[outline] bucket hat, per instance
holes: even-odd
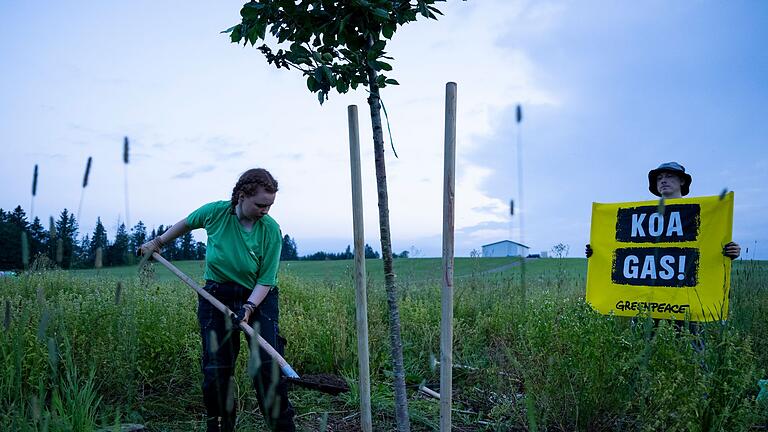
[[[660,192],[658,191],[656,179],[659,173],[664,172],[675,174],[685,181],[681,188],[681,195],[686,196],[689,192],[690,185],[692,181],[692,177],[685,172],[685,168],[677,162],[666,162],[668,163],[663,163],[657,168],[648,172],[649,191],[656,196],[661,196]]]

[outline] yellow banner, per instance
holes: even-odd
[[[731,260],[722,254],[723,246],[731,241],[733,218],[733,191],[723,196],[673,199],[661,201],[632,202],[612,204],[593,203],[590,242],[593,253],[588,262],[586,299],[600,313],[634,317],[641,310],[646,310],[655,318],[683,320],[690,313],[690,321],[709,321],[727,318]]]

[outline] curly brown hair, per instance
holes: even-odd
[[[251,196],[257,193],[258,189],[260,188],[269,193],[276,193],[278,190],[278,183],[270,173],[265,169],[259,167],[254,169],[250,169],[243,173],[240,177],[233,189],[231,199],[231,211],[234,213],[241,191],[246,196]]]

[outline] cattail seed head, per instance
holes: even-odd
[[[124,136],[123,156],[123,160],[124,164],[128,164],[129,162],[129,140],[127,136],[125,138]]]
[[[121,299],[122,287],[122,282],[118,281],[116,285],[115,294],[115,305],[119,305]]]
[[[48,347],[48,352],[49,360],[52,366],[52,371],[55,377],[57,375],[59,359],[58,348],[53,338],[49,336],[47,345]]]
[[[37,183],[38,175],[38,165],[36,164],[35,163],[33,176],[32,191],[32,197],[36,196]]]
[[[522,119],[522,108],[520,104],[519,103],[516,107],[516,121],[518,124],[521,123]]]
[[[33,417],[33,419],[36,424],[40,422],[41,418],[41,411],[39,399],[35,396],[32,396],[30,402],[31,409]]]
[[[45,308],[46,304],[44,289],[42,287],[38,287],[36,292],[36,296],[38,303],[39,304],[41,308]]]
[[[97,269],[101,268],[102,266],[102,248],[98,247],[95,252],[95,260],[94,264]]]
[[[26,231],[22,231],[21,234],[22,261],[24,268],[27,268],[29,264],[29,245],[27,233]]]
[[[41,318],[39,323],[38,332],[38,337],[40,341],[44,340],[47,333],[48,327],[49,329],[51,315],[48,309],[44,308],[42,312]]]
[[[56,263],[61,264],[63,260],[63,239],[58,237],[57,241],[56,258]]]
[[[54,219],[51,215],[49,218],[49,234],[51,238],[56,238],[56,232]]]
[[[11,307],[10,300],[6,299],[5,302],[5,306],[3,326],[5,331],[8,331],[10,327],[11,319]]]
[[[87,185],[92,162],[92,157],[89,156],[88,158],[86,167],[84,175],[82,187],[85,188]]]

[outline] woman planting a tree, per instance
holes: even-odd
[[[236,318],[251,324],[257,322],[260,335],[282,355],[285,341],[278,333],[279,308],[278,303],[277,274],[282,243],[282,238],[279,226],[268,214],[278,190],[278,183],[266,169],[249,169],[241,175],[233,190],[230,201],[217,201],[203,205],[159,236],[142,245],[139,252],[145,255],[158,251],[166,244],[194,229],[204,228],[208,236],[205,264],[205,290],[238,314]],[[236,404],[234,400],[234,368],[240,345],[238,326],[204,299],[199,297],[198,316],[203,346],[202,354],[203,396],[207,412],[207,432],[233,432],[236,419]],[[279,375],[279,366],[263,349],[259,348],[260,366],[252,376],[262,414],[271,430],[294,431],[294,412],[287,395],[287,383]],[[257,343],[248,339],[249,344]]]

